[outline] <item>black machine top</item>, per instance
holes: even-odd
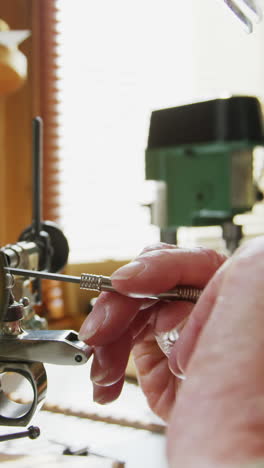
[[[177,107],[153,111],[151,116],[148,143],[147,149],[151,149],[188,144],[194,144],[212,142],[221,142],[247,140],[264,144],[264,121],[261,106],[259,101],[256,97],[242,96],[233,96],[235,97],[217,99],[185,105]]]

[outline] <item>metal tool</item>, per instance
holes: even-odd
[[[45,279],[68,282],[80,284],[80,289],[87,290],[104,291],[117,292],[113,286],[110,277],[83,273],[80,277],[50,273],[46,272],[29,270],[19,269],[6,267],[4,271],[15,275],[28,277]],[[197,302],[202,292],[200,289],[186,286],[179,286],[174,289],[155,295],[133,295],[133,297],[144,298],[157,299],[166,301],[171,300],[184,300],[193,302]]]
[[[248,33],[251,33],[253,30],[253,21],[258,22],[262,20],[263,12],[260,0],[223,0],[226,4],[240,21],[241,21],[245,28]]]
[[[61,365],[76,365],[86,363],[92,353],[92,349],[79,340],[77,333],[71,330],[28,330],[22,332],[15,337],[5,336],[0,336],[0,344],[4,351],[0,350],[0,361],[5,360],[5,362],[15,362],[19,361],[32,363],[30,362],[47,363]],[[0,366],[1,369],[1,361]]]
[[[61,365],[78,365],[86,363],[92,353],[91,348],[78,339],[78,334],[72,330],[47,330],[47,321],[36,314],[34,306],[41,303],[41,278],[35,278],[32,282],[28,277],[16,276],[15,279],[5,271],[5,267],[38,270],[43,270],[49,272],[59,272],[67,262],[69,250],[67,239],[58,226],[51,222],[42,220],[42,119],[38,117],[33,120],[33,133],[32,212],[32,224],[20,234],[18,242],[4,246],[0,250],[0,425],[13,426],[24,426],[28,424],[35,412],[43,404],[47,389],[47,377],[44,364],[49,363]],[[11,378],[14,373],[15,380],[24,379],[30,384],[32,397],[30,402],[13,401],[10,395],[4,391],[4,380]]]
[[[27,431],[20,432],[18,433],[14,433],[10,434],[0,435],[0,442],[2,442],[17,439],[29,437],[30,439],[34,439],[38,438],[40,434],[40,430],[39,427],[35,426],[30,426]]]

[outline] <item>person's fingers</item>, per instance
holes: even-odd
[[[101,404],[106,404],[111,402],[117,399],[119,396],[122,390],[124,382],[124,374],[120,379],[120,380],[113,384],[105,387],[94,384],[93,385],[93,400],[98,403]]]
[[[133,352],[140,382],[143,390],[146,394],[152,409],[164,419],[168,418],[169,412],[175,398],[176,387],[175,378],[171,373],[168,367],[167,358],[163,352],[158,347],[154,335],[155,321],[156,323],[156,332],[160,333],[169,328],[177,326],[190,312],[192,305],[184,302],[175,304],[168,303],[152,306],[149,312],[146,308],[142,313],[142,321],[138,322],[140,328],[137,327],[137,317],[130,327],[126,334],[111,344],[104,346],[95,347],[94,352],[94,358],[91,370],[91,376],[94,386],[94,398],[99,402],[105,403],[111,401],[117,397],[121,391],[122,385],[118,385],[124,375],[132,343],[132,337],[134,337],[136,343],[134,347]],[[144,332],[144,338],[141,332],[144,328],[148,328]],[[141,334],[140,341],[137,341],[137,337]],[[156,321],[155,317],[160,314],[160,317]],[[164,315],[164,322],[161,316]],[[174,315],[172,310],[174,306]]]
[[[149,331],[141,342],[135,345],[132,352],[137,370],[138,378],[142,389],[146,396],[149,405],[155,413],[165,420],[167,420],[172,406],[174,402],[177,388],[178,385],[177,380],[171,373],[168,366],[167,358],[158,346],[153,335],[152,326],[149,326]]]
[[[118,339],[118,340],[110,344],[102,346],[98,346],[94,348],[94,353],[93,362],[91,368],[91,375],[90,375],[92,382],[97,385],[106,386],[114,384],[121,379],[125,372],[132,345],[132,339],[131,332],[129,330]]]
[[[186,321],[192,312],[194,306],[191,302],[180,301],[179,302],[163,303],[159,309],[156,318],[154,332],[157,343],[166,356],[169,358],[172,350],[175,346],[175,340],[177,342]],[[173,374],[177,377],[183,378],[182,370],[177,365],[177,361],[175,360],[172,371]]]
[[[200,298],[197,304],[193,308],[191,313],[175,345],[170,349],[169,364],[171,371],[177,376],[179,376],[179,369],[182,376],[184,374],[187,364],[195,347],[200,334],[211,312],[221,285],[224,274],[224,272],[228,266],[228,262],[225,262],[220,268],[210,281]]]
[[[156,306],[157,308],[156,318],[154,331],[155,335],[172,330],[180,324],[193,310],[194,304],[186,301],[176,301],[172,302],[163,302]],[[155,310],[154,306],[152,309]]]
[[[178,249],[179,247],[173,244],[169,244],[162,242],[157,242],[157,243],[146,246],[140,253],[138,256],[144,255],[145,253],[157,250],[166,249]]]
[[[155,305],[146,309],[140,310],[140,311],[131,324],[130,329],[131,334],[133,338],[133,342],[135,342],[141,335],[148,323],[153,322],[154,320],[154,316],[156,312],[156,307]]]
[[[143,253],[138,259],[143,263],[145,270],[145,274],[141,274],[138,279],[134,278],[129,281],[125,280],[115,280],[118,288],[124,293],[124,289],[128,288],[128,282],[131,291],[136,291],[140,293],[147,292],[146,287],[150,294],[160,292],[169,289],[177,284],[190,284],[194,286],[204,286],[214,272],[225,259],[222,255],[219,255],[212,251],[200,248],[189,251],[179,249],[175,248],[159,249]],[[141,308],[148,306],[148,301],[141,299],[128,298],[121,295],[110,293],[102,293],[99,297],[92,311],[84,322],[80,330],[79,335],[80,339],[87,342],[91,345],[99,345],[109,343],[118,338],[129,326]],[[123,269],[132,268],[130,264]]]
[[[145,309],[140,314],[133,322],[130,326],[128,330],[112,343],[101,346],[95,346],[93,352],[93,361],[91,369],[91,379],[95,384],[103,386],[112,385],[118,381],[124,373],[126,368],[127,363],[130,352],[133,345],[136,341],[139,335],[143,336],[142,333],[150,321],[152,315],[153,315],[153,307],[149,310]],[[154,317],[150,322],[154,323]]]
[[[259,457],[264,457],[264,408],[263,404],[264,386],[263,361],[264,337],[264,315],[263,311],[264,299],[263,279],[264,275],[264,264],[262,260],[264,252],[264,238],[249,245],[238,253],[225,271],[216,301],[201,333],[197,344],[190,357],[186,370],[186,379],[183,383],[172,414],[169,432],[169,454],[175,465],[180,460],[187,466],[192,466],[191,451],[203,460],[211,460],[211,466],[215,466],[215,462],[241,464]],[[177,434],[177,444],[174,443]]]
[[[134,261],[118,269],[111,277],[113,285],[120,293],[132,296],[157,294],[171,289],[177,285],[188,285],[200,288],[203,288],[215,272],[226,259],[226,257],[208,249],[200,248],[188,249],[166,248],[144,252]]]
[[[92,311],[85,320],[79,332],[79,339],[80,339],[92,345],[98,346],[113,342],[121,336],[126,331],[141,307],[143,301],[130,298],[114,293],[101,293],[94,306]]]

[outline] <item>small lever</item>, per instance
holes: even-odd
[[[76,332],[72,330],[33,330],[27,329],[26,331],[22,331],[19,335],[15,336],[0,335],[0,361],[17,363],[20,362],[32,362],[47,363],[59,365],[78,365],[85,364],[92,354],[92,348],[87,345],[83,342],[79,340]]]

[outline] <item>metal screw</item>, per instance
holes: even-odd
[[[40,431],[39,427],[35,426],[30,426],[27,431],[16,433],[9,434],[3,435],[0,436],[0,442],[2,442],[10,440],[23,438],[28,437],[31,439],[35,439],[39,437],[40,433]]]
[[[76,355],[75,357],[75,361],[79,363],[82,361],[82,356],[80,355]]]

